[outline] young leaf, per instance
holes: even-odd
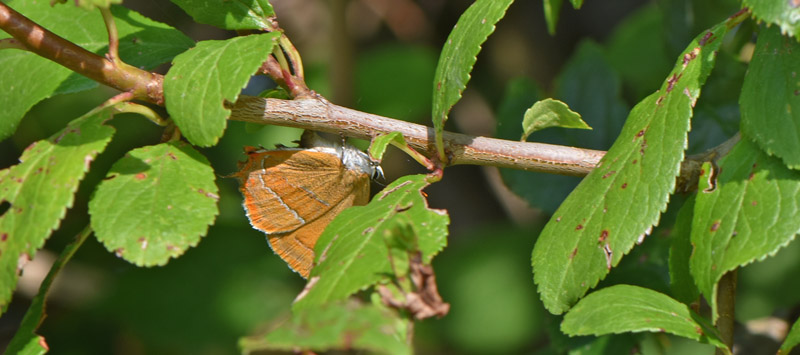
[[[35,142],[27,148],[20,158],[20,164],[0,171],[0,202],[5,201],[11,205],[0,217],[0,286],[0,314],[5,311],[5,307],[16,285],[19,273],[27,260],[31,259],[64,217],[67,208],[72,206],[75,191],[95,157],[104,150],[114,133],[114,129],[102,123],[111,118],[111,112],[108,108],[98,111],[94,111],[71,122],[66,128],[47,139]]]
[[[413,175],[398,179],[383,190],[366,206],[351,207],[343,212],[330,223],[316,244],[317,266],[312,269],[305,291],[295,302],[294,309],[299,310],[345,298],[353,293],[370,286],[392,272],[392,266],[388,257],[389,251],[385,238],[385,233],[389,232],[400,223],[410,223],[417,238],[417,247],[422,253],[422,262],[427,264],[446,244],[447,228],[449,219],[445,211],[429,209],[421,192],[428,184],[425,175]]]
[[[664,332],[725,348],[723,343],[716,334],[712,325],[706,320],[690,311],[687,306],[665,295],[649,289],[631,285],[616,285],[599,290],[588,295],[574,306],[564,317],[561,330],[570,336],[585,335],[592,335],[596,336],[629,332]]]
[[[789,332],[786,336],[783,343],[780,348],[777,354],[780,355],[789,354],[794,347],[798,344],[800,344],[800,319],[793,324]]]
[[[647,97],[633,108],[617,140],[598,165],[567,198],[545,227],[535,245],[532,258],[534,277],[545,306],[549,311],[558,314],[567,310],[590,288],[595,286],[635,243],[646,236],[657,222],[673,190],[683,156],[693,106],[699,96],[701,87],[713,67],[716,52],[729,28],[742,19],[736,18],[724,22],[698,36],[679,57],[674,69],[659,91]]]
[[[504,15],[513,0],[477,0],[461,16],[448,37],[440,55],[434,78],[432,116],[435,131],[437,148],[442,155],[443,151],[442,134],[449,111],[458,100],[470,79],[470,74],[482,45],[494,30],[496,24]]]
[[[139,266],[165,265],[170,258],[179,256],[187,249],[197,244],[217,215],[217,187],[214,182],[215,177],[208,160],[186,143],[165,143],[158,145],[134,149],[113,165],[106,178],[97,188],[89,204],[91,223],[97,239],[118,256]]]
[[[388,309],[371,304],[364,305],[352,302],[335,302],[295,311],[290,319],[264,336],[240,339],[239,346],[245,354],[268,351],[283,352],[296,352],[300,350],[317,352],[361,350],[370,353],[403,354],[412,354],[412,349],[405,336],[409,330],[402,319],[394,312]]]
[[[695,203],[695,199],[693,195],[684,204],[678,213],[674,228],[669,235],[672,240],[670,248],[669,259],[669,266],[670,284],[673,297],[679,301],[688,305],[698,300],[699,292],[690,271],[690,258],[692,251],[692,246],[690,238],[691,234],[691,225]]]
[[[521,140],[525,141],[531,133],[550,127],[558,127],[582,129],[593,129],[584,122],[579,114],[571,110],[564,102],[557,100],[548,98],[537,102],[525,112],[522,124],[523,126],[523,134]]]
[[[753,15],[756,19],[769,23],[780,25],[781,31],[800,40],[800,21],[797,20],[800,15],[800,4],[793,0],[780,1],[770,0],[743,0],[743,6],[748,8],[752,11]]]
[[[185,11],[197,22],[211,25],[230,30],[259,30],[261,29],[271,31],[276,29],[273,23],[272,19],[275,15],[274,11],[268,0],[248,0],[226,1],[188,0],[170,0]]]
[[[274,32],[262,34],[237,37],[222,41],[212,40],[200,42],[196,47],[176,57],[173,65],[164,79],[164,96],[167,110],[186,138],[195,145],[204,146],[214,145],[224,132],[230,109],[225,107],[225,102],[235,102],[240,92],[247,84],[251,76],[268,57],[280,33]]]
[[[777,158],[768,156],[748,140],[742,139],[727,156],[719,161],[721,171],[716,178],[709,164],[704,165],[704,174],[700,176],[690,239],[695,248],[690,259],[691,272],[700,290],[711,307],[714,321],[717,317],[716,306],[717,281],[728,271],[774,254],[782,247],[791,242],[800,230],[800,208],[796,207],[800,195],[800,172],[789,169]]]
[[[752,138],[768,153],[780,157],[786,165],[794,169],[800,169],[800,106],[800,81],[797,76],[800,69],[800,46],[794,38],[782,36],[776,27],[764,28],[759,35],[758,41],[742,87],[740,98],[741,118],[741,129],[744,135]]]
[[[39,326],[46,316],[45,311],[45,303],[47,295],[52,284],[58,274],[91,233],[91,229],[87,227],[83,231],[79,233],[75,240],[66,247],[61,253],[42,282],[39,291],[32,301],[16,333],[9,343],[5,352],[9,354],[43,354],[47,352],[48,347],[43,337],[35,333]]]
[[[389,133],[380,135],[374,138],[369,148],[369,156],[380,161],[382,158],[389,144],[394,143],[402,145],[407,145],[407,144],[401,132],[391,132]]]
[[[86,90],[98,86],[95,82],[31,52],[16,50],[1,50],[0,55],[0,108],[0,140],[11,135],[26,112],[36,103],[54,95]],[[149,69],[168,61],[194,44],[192,40],[170,26],[150,20],[133,11],[114,5],[110,10],[114,16],[120,40],[119,51],[121,59],[127,63],[140,68]],[[49,30],[67,39],[88,50],[101,55],[107,51],[108,36],[101,14],[97,11],[89,11],[73,6],[64,6],[53,10],[46,1],[5,1],[8,5],[32,20],[41,23],[46,23]],[[6,33],[0,31],[0,38],[9,37]]]

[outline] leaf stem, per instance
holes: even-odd
[[[47,30],[11,8],[4,3],[0,1],[0,29],[6,32],[29,50],[45,58],[55,62],[73,71],[81,74],[91,79],[122,91],[132,92],[136,98],[158,104],[163,106],[163,93],[162,88],[163,76],[145,71],[128,65],[118,65],[101,56],[95,54]]]
[[[75,253],[92,233],[91,225],[87,225],[82,231],[78,233],[73,241],[65,247],[50,269],[47,275],[41,284],[38,294],[34,297],[29,308],[24,317],[17,332],[11,340],[6,351],[9,353],[17,353],[30,343],[32,339],[38,338],[38,342],[41,347],[46,349],[47,345],[42,337],[34,333],[46,315],[45,306],[46,299],[52,284],[59,273]]]
[[[108,53],[106,57],[108,59],[117,65],[121,65],[122,63],[120,59],[118,50],[119,46],[119,39],[116,25],[112,14],[109,8],[99,8],[103,18],[108,34],[108,40],[109,46]]]
[[[718,284],[717,299],[718,312],[719,316],[716,323],[721,339],[729,349],[733,349],[733,340],[735,321],[735,297],[737,285],[737,279],[738,269],[735,269],[723,275]],[[717,349],[715,354],[725,354],[724,349]]]

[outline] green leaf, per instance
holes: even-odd
[[[532,258],[534,278],[546,308],[557,315],[564,312],[609,272],[632,247],[649,233],[657,222],[673,190],[683,157],[693,106],[700,94],[701,87],[713,67],[715,55],[730,24],[726,21],[697,37],[678,58],[674,69],[659,91],[649,96],[633,108],[617,140],[598,165],[567,198],[548,223],[537,241]]]
[[[95,10],[95,8],[103,8],[107,9],[113,4],[121,4],[123,0],[75,0],[75,5],[79,6],[87,10]],[[66,4],[69,0],[51,0],[51,3],[61,3]]]
[[[460,98],[470,78],[471,71],[483,44],[490,34],[494,31],[495,25],[503,16],[513,0],[477,0],[463,13],[449,35],[440,55],[434,78],[432,116],[435,131],[437,148],[442,153],[442,133],[450,110]]]
[[[544,0],[543,4],[544,6],[544,11],[545,19],[547,23],[548,32],[551,36],[555,34],[558,21],[560,15],[560,11],[562,6],[562,0]]]
[[[412,354],[412,349],[405,335],[410,331],[403,320],[393,311],[372,304],[364,305],[353,302],[336,302],[295,311],[291,318],[264,336],[240,339],[239,346],[246,355],[255,352],[297,352],[298,350],[318,352],[359,350],[371,353],[402,354]]]
[[[254,73],[269,56],[280,33],[272,33],[237,37],[222,41],[212,40],[200,42],[196,47],[176,57],[173,65],[164,79],[164,96],[167,110],[186,138],[195,145],[204,146],[215,145],[224,132],[230,109],[225,107],[225,102],[233,103]]]
[[[783,343],[778,351],[777,355],[789,354],[794,347],[800,343],[800,319],[793,324],[789,332],[786,336]]]
[[[33,299],[16,333],[9,343],[5,353],[12,354],[43,354],[47,352],[48,348],[43,337],[35,333],[46,316],[45,311],[45,301],[50,288],[54,280],[66,264],[89,236],[92,230],[87,226],[83,231],[79,233],[75,240],[66,247],[61,253],[59,257],[54,263],[41,285],[37,294]]]
[[[209,0],[170,0],[185,11],[197,22],[211,25],[230,30],[257,30],[261,29],[271,31],[276,29],[272,19],[275,15],[272,5],[266,0],[243,0],[231,1]]]
[[[741,128],[744,135],[752,138],[768,153],[779,157],[791,168],[800,170],[800,80],[797,76],[800,69],[800,46],[795,39],[782,36],[776,27],[762,29],[743,84],[740,97],[741,119]]]
[[[624,285],[616,285],[593,292],[576,304],[564,317],[561,330],[569,336],[614,334],[628,332],[664,332],[725,348],[723,343],[716,334],[712,325],[706,320],[690,311],[687,306],[665,295],[652,290],[636,286]]]
[[[11,205],[0,218],[0,293],[0,313],[4,312],[18,278],[18,274],[25,262],[33,257],[36,251],[41,248],[53,229],[57,228],[67,209],[72,206],[75,191],[95,157],[104,150],[114,133],[114,129],[102,124],[111,118],[111,110],[106,109],[91,112],[69,123],[66,128],[47,139],[35,142],[25,150],[20,158],[20,164],[0,171],[0,202],[5,201]]]
[[[387,236],[400,224],[409,223],[417,239],[417,246],[423,255],[422,262],[427,264],[446,245],[447,227],[449,219],[445,211],[428,208],[427,203],[421,192],[428,184],[425,175],[414,175],[400,178],[388,186],[374,198],[368,205],[352,207],[344,211],[331,222],[319,239],[315,247],[317,258],[317,266],[312,269],[304,294],[295,301],[294,309],[299,310],[346,298],[353,293],[370,286],[393,272],[389,257],[389,248],[386,241]]]
[[[792,0],[743,0],[743,6],[749,8],[752,12],[754,17],[761,21],[765,21],[769,24],[776,24],[780,26],[781,31],[800,40],[800,7],[796,1]]]
[[[690,271],[690,258],[693,247],[691,243],[691,226],[695,202],[694,195],[684,203],[679,212],[673,228],[670,234],[672,241],[670,248],[669,259],[669,270],[671,290],[674,298],[683,303],[688,305],[698,300],[699,292]]]
[[[11,135],[26,112],[36,103],[54,95],[86,90],[98,86],[94,81],[30,52],[9,49],[0,51],[0,108],[0,140]],[[170,26],[153,21],[123,7],[113,6],[111,10],[114,16],[120,38],[119,51],[122,60],[134,66],[146,69],[150,69],[169,60],[193,45],[192,40]],[[65,6],[54,10],[48,5],[48,1],[6,1],[8,5],[37,23],[44,24],[51,31],[67,39],[88,50],[101,55],[107,52],[107,33],[101,14],[97,11],[89,11],[73,6]],[[0,38],[10,37],[4,32],[0,31]]]
[[[214,173],[205,157],[185,143],[166,143],[133,150],[113,165],[106,178],[97,188],[89,204],[89,211],[97,239],[118,256],[138,266],[164,265],[172,257],[176,257],[197,244],[215,218],[218,212],[217,206],[218,194]]]
[[[525,112],[522,124],[523,126],[523,134],[521,140],[525,141],[531,133],[550,127],[557,127],[583,129],[593,129],[584,122],[579,114],[571,110],[564,102],[557,100],[548,98],[537,102]]]
[[[700,176],[692,226],[691,239],[694,249],[691,259],[691,271],[699,288],[712,308],[713,320],[717,319],[716,304],[717,281],[727,272],[774,254],[793,240],[800,229],[800,209],[797,204],[800,197],[800,172],[786,168],[779,159],[767,155],[746,139],[742,139],[727,156],[719,161],[721,171],[715,181],[709,164],[704,164],[704,174]]]
[[[401,132],[395,132],[397,131],[384,134],[378,136],[373,139],[369,148],[369,155],[374,159],[381,161],[386,150],[389,144],[393,143],[401,145],[406,146],[407,144]]]

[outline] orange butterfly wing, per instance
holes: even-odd
[[[314,256],[313,249],[319,236],[330,221],[343,210],[350,206],[367,204],[369,197],[369,175],[346,169],[337,155],[311,150],[286,149],[267,151],[249,151],[248,161],[242,164],[241,169],[235,176],[240,180],[240,187],[248,217],[255,228],[267,233],[269,242],[274,251],[302,276],[307,277],[313,264]]]

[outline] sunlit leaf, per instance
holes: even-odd
[[[96,87],[97,83],[58,64],[26,51],[9,49],[0,51],[0,133],[0,140],[12,135],[25,113],[37,102],[54,95],[81,91]],[[170,26],[148,19],[135,12],[119,6],[113,6],[111,10],[114,17],[120,39],[119,52],[121,59],[127,63],[140,68],[150,69],[169,60],[193,45],[192,40]],[[55,9],[50,7],[48,1],[5,1],[6,4],[37,23],[46,24],[47,29],[88,50],[101,55],[107,52],[108,34],[101,15],[98,11],[89,11],[73,6],[61,6]],[[4,32],[0,31],[0,38],[10,37]]]
[[[266,335],[241,339],[239,345],[245,354],[269,351],[295,352],[302,350],[318,352],[359,350],[371,353],[402,354],[412,354],[411,344],[407,343],[407,327],[403,320],[394,312],[388,309],[370,304],[365,305],[352,302],[333,302],[326,304],[295,311],[291,318]]]
[[[789,354],[794,347],[800,344],[800,320],[796,320],[792,326],[789,332],[786,336],[783,343],[780,348],[778,354],[781,355],[785,354]]]
[[[213,171],[205,158],[186,143],[166,143],[135,149],[114,164],[105,180],[98,186],[89,204],[89,211],[97,239],[118,256],[139,266],[165,265],[169,259],[183,254],[188,248],[196,245],[218,213],[217,204],[218,194]]]
[[[495,28],[495,24],[505,15],[506,10],[513,0],[477,0],[461,16],[448,37],[440,55],[434,78],[432,116],[436,137],[436,142],[438,149],[442,150],[442,133],[450,110],[461,97],[462,93],[471,77],[470,73],[483,44]]]
[[[559,314],[570,308],[589,288],[593,287],[627,254],[637,241],[645,237],[657,223],[661,212],[665,210],[669,196],[673,191],[683,156],[693,107],[700,94],[700,90],[714,64],[715,54],[730,26],[741,19],[730,19],[697,36],[679,57],[672,72],[659,90],[642,101],[633,108],[617,140],[598,165],[567,198],[543,230],[534,248],[532,260],[535,281],[546,308],[553,313]]]
[[[698,194],[694,210],[691,238],[694,248],[691,258],[691,271],[700,290],[711,307],[715,321],[717,317],[716,303],[717,283],[726,272],[772,255],[793,240],[800,229],[800,172],[788,168],[777,158],[768,156],[753,143],[743,138],[726,157],[719,161],[720,170],[718,177],[709,164],[705,164],[698,186]]]
[[[526,140],[531,133],[547,128],[556,127],[583,129],[592,129],[581,118],[580,114],[573,111],[564,103],[558,100],[548,98],[537,102],[525,112],[522,123],[523,127],[523,131],[522,140]]]
[[[710,322],[691,312],[687,306],[665,295],[646,288],[626,285],[616,285],[593,292],[576,304],[564,317],[561,330],[570,336],[585,335],[592,335],[596,336],[628,332],[664,332],[711,344],[721,348],[725,347]]]
[[[755,140],[762,149],[781,158],[791,168],[800,169],[800,77],[800,45],[795,38],[783,36],[775,26],[761,30],[758,41],[741,90],[740,100],[741,116],[741,127],[743,134]]]
[[[243,36],[221,41],[213,40],[200,42],[197,46],[175,58],[173,66],[164,78],[164,96],[167,110],[186,138],[195,145],[208,146],[216,144],[226,128],[226,120],[230,114],[230,108],[225,106],[225,102],[234,103],[240,92],[247,84],[250,78],[271,53],[274,45],[280,34],[276,32],[263,34]]]
[[[189,14],[197,22],[211,25],[230,30],[245,30],[249,29],[254,30],[262,29],[267,30],[274,30],[273,18],[275,15],[274,10],[268,0],[244,0],[230,1],[208,0],[171,0]]]
[[[102,123],[111,118],[110,110],[104,109],[90,113],[69,123],[67,127],[45,140],[38,141],[30,145],[20,157],[20,164],[0,171],[0,202],[4,201],[9,203],[9,207],[0,217],[0,313],[4,312],[7,304],[16,285],[20,270],[43,244],[64,217],[67,209],[72,206],[75,192],[95,157],[104,150],[114,133],[114,129]]]
[[[429,184],[425,175],[411,175],[396,180],[375,196],[367,206],[351,207],[343,212],[330,223],[315,245],[317,265],[312,269],[307,287],[294,305],[295,310],[304,309],[329,302],[343,299],[355,292],[370,286],[393,272],[386,237],[399,224],[409,225],[416,236],[417,249],[422,253],[422,263],[430,263],[431,258],[446,246],[447,226],[450,220],[444,211],[429,208],[421,190]]]
[[[794,36],[800,41],[800,3],[794,0],[742,0],[743,5],[751,10],[754,17],[762,21],[773,24],[777,24],[781,28],[781,32],[787,33],[790,36]]]

